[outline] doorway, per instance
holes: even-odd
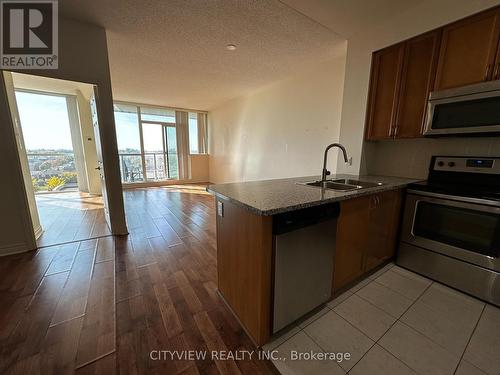
[[[10,85],[6,82],[12,116],[15,124],[19,152],[35,235],[38,247],[43,247],[111,235],[110,229],[108,225],[100,173],[96,139],[91,105],[94,95],[94,86],[89,84],[35,76],[17,73],[11,73]]]

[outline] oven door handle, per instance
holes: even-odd
[[[475,204],[485,205],[487,206],[500,207],[500,201],[497,201],[479,198],[467,197],[451,195],[439,193],[429,192],[417,190],[409,189],[408,188],[407,193],[416,195],[442,199],[449,201],[455,201],[468,203]],[[491,211],[496,211],[495,209]]]

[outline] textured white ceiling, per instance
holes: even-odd
[[[400,13],[412,9],[425,0],[279,0],[282,2],[322,24],[343,37],[349,38],[356,34],[369,31],[396,16]]]
[[[285,78],[294,72],[322,61],[334,58],[345,51],[344,40],[332,31],[277,0],[105,0],[67,0],[59,2],[62,15],[103,26],[107,31],[110,65],[114,98],[118,100],[199,109],[210,109],[232,98],[252,91],[271,82]],[[237,51],[227,51],[225,46],[230,43],[238,45]]]

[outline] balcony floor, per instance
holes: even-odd
[[[110,235],[111,233],[105,221],[104,214],[103,201],[101,196],[96,196],[78,192],[59,192],[61,193],[39,194],[35,195],[41,224],[43,229],[43,233],[37,241],[38,246],[42,247],[100,237]]]

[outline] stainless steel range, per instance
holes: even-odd
[[[426,182],[411,184],[408,189],[399,250],[397,258],[397,264],[438,281],[487,301],[500,306],[500,158],[462,157],[434,156],[431,161],[428,179]]]

